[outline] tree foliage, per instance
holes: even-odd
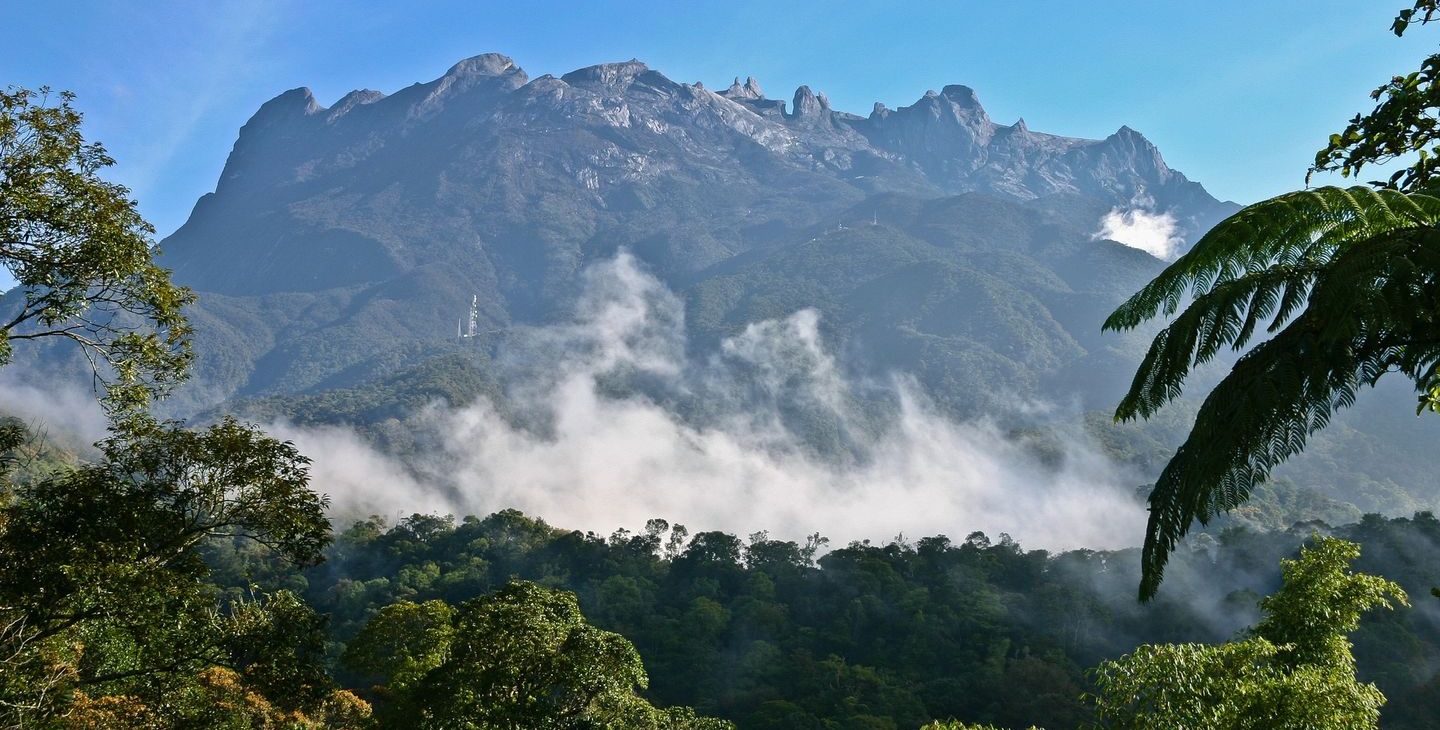
[[[65,711],[64,690],[148,698],[149,712],[160,712],[155,703],[209,665],[235,665],[234,652],[242,643],[231,630],[270,613],[240,604],[228,619],[217,613],[217,595],[208,582],[201,546],[218,537],[240,536],[266,545],[276,554],[303,566],[318,561],[329,535],[321,498],[308,490],[304,459],[290,446],[229,420],[199,432],[157,426],[119,436],[103,445],[108,459],[29,484],[16,485],[0,514],[0,620],[13,628],[0,638],[1,674],[16,678],[13,684],[0,682],[0,722],[9,706],[32,709],[40,718]],[[300,624],[292,617],[274,625],[295,631]],[[260,685],[277,690],[284,682],[262,680]],[[290,607],[284,598],[266,611]],[[254,631],[240,635],[254,641]]]
[[[248,597],[231,606],[227,616],[221,623],[222,637],[219,644],[224,651],[219,664],[240,674],[244,684],[266,698],[267,702],[285,712],[303,712],[308,709],[324,707],[337,688],[329,675],[327,663],[328,621],[292,592],[282,590],[270,595]]]
[[[385,714],[393,726],[501,730],[612,728],[619,730],[721,730],[732,726],[727,722],[699,717],[686,708],[656,709],[636,693],[649,685],[645,671],[635,647],[620,635],[590,626],[581,614],[575,595],[525,582],[513,582],[493,594],[470,600],[453,609],[440,601],[392,604],[372,619],[346,650],[346,662],[366,672],[385,676],[385,695],[392,705]]]
[[[1349,636],[1366,610],[1406,602],[1405,592],[1395,583],[1377,577],[1349,572],[1349,564],[1359,556],[1359,545],[1332,538],[1321,538],[1314,546],[1303,549],[1298,559],[1283,561],[1283,588],[1261,602],[1265,616],[1247,639],[1220,645],[1192,644],[1143,646],[1120,659],[1106,662],[1097,669],[1098,694],[1094,697],[1102,727],[1120,730],[1181,730],[1191,728],[1222,730],[1360,730],[1378,727],[1384,697],[1374,685],[1358,681]]]
[[[407,687],[451,656],[446,615],[467,602],[499,591],[515,578],[574,592],[588,624],[623,635],[643,657],[650,687],[642,693],[654,706],[686,706],[749,730],[856,728],[902,730],[949,718],[1014,730],[1034,725],[1055,730],[1083,727],[1095,718],[1081,697],[1094,686],[1085,669],[1149,643],[1222,642],[1259,621],[1258,600],[1281,587],[1280,563],[1317,529],[1366,546],[1355,570],[1392,576],[1413,593],[1439,583],[1440,521],[1427,514],[1392,520],[1373,515],[1356,524],[1331,528],[1315,522],[1278,532],[1232,528],[1208,530],[1175,553],[1165,591],[1149,604],[1134,602],[1139,550],[1047,552],[1021,549],[1012,539],[975,534],[955,541],[941,536],[883,543],[842,545],[808,561],[804,545],[754,534],[748,538],[714,534],[671,552],[660,526],[604,536],[559,529],[511,510],[480,518],[411,517],[394,524],[368,519],[340,532],[325,564],[297,576],[269,574],[249,551],[214,555],[218,578],[229,584],[297,585],[311,603],[332,617],[332,640],[345,646],[345,657],[368,656],[383,664],[340,668],[336,680],[372,701],[384,726],[408,726],[391,714]],[[1429,727],[1440,693],[1431,659],[1440,649],[1440,629],[1417,610],[1368,614],[1353,639],[1360,676],[1387,694],[1386,723],[1397,730]],[[409,680],[397,683],[383,666],[392,655]]]
[[[1413,160],[1412,164],[1397,171],[1384,181],[1372,181],[1373,186],[1408,191],[1428,191],[1435,187],[1436,166],[1440,159],[1440,132],[1436,110],[1440,108],[1440,87],[1435,83],[1440,76],[1440,54],[1432,54],[1421,62],[1419,69],[1406,75],[1398,75],[1369,94],[1378,103],[1369,113],[1356,115],[1343,130],[1330,136],[1327,146],[1318,152],[1309,173],[1339,171],[1344,177],[1358,176],[1365,167],[1402,159]],[[1435,20],[1440,7],[1435,0],[1416,0],[1414,7],[1401,10],[1390,27],[1396,36],[1402,36],[1414,24],[1427,24]]]
[[[407,690],[427,673],[444,663],[454,638],[454,608],[442,600],[429,600],[422,603],[403,601],[386,606],[368,621],[356,637],[346,645],[343,661],[349,667],[366,675],[385,677],[390,689]]]
[[[126,189],[99,177],[113,162],[100,145],[84,141],[72,95],[12,88],[0,93],[0,263],[20,282],[20,294],[7,296],[0,317],[0,366],[10,364],[15,344],[49,340],[76,344],[105,388],[103,399],[113,423],[96,460],[15,478],[9,470],[27,436],[17,424],[0,424],[0,666],[0,728],[91,727],[360,727],[369,711],[358,698],[335,690],[324,667],[326,622],[291,592],[227,602],[213,583],[202,552],[216,540],[244,540],[261,546],[268,561],[304,566],[319,562],[331,536],[323,498],[308,488],[308,461],[293,447],[228,418],[200,431],[153,419],[146,407],[186,376],[190,329],[181,309],[193,299],[156,264],[151,227],[140,217]]]
[[[993,725],[983,724],[969,724],[957,721],[948,721],[944,722],[936,722],[930,723],[922,727],[921,730],[1004,730]],[[1040,730],[1032,726],[1029,730]]]
[[[91,365],[96,380],[108,387],[107,404],[119,409],[139,409],[184,378],[190,358],[190,328],[181,309],[194,299],[188,290],[172,284],[169,273],[154,262],[153,228],[142,219],[126,187],[101,179],[100,172],[115,163],[100,144],[86,141],[81,130],[82,115],[72,107],[73,94],[12,87],[0,91],[0,264],[12,274],[24,292],[20,301],[0,312],[0,366],[10,361],[13,342],[62,338],[77,344]]]
[[[1251,345],[1262,325],[1269,336],[1246,352],[1203,402],[1189,436],[1163,470],[1151,492],[1141,597],[1154,596],[1170,551],[1195,521],[1203,523],[1243,502],[1275,466],[1302,450],[1309,435],[1328,424],[1336,408],[1353,404],[1359,389],[1397,370],[1411,378],[1422,392],[1422,406],[1432,407],[1440,340],[1433,336],[1440,313],[1440,198],[1386,190],[1329,187],[1283,195],[1251,206],[1215,227],[1157,278],[1117,309],[1104,324],[1107,329],[1128,330],[1159,314],[1170,318],[1190,296],[1189,304],[1155,338],[1115,416],[1119,419],[1147,418],[1181,394],[1189,370],[1215,358],[1224,349],[1241,350]]]
[[[380,702],[382,720],[413,718],[419,711],[410,703],[414,688],[427,674],[446,663],[455,635],[455,609],[444,601],[431,599],[418,604],[406,600],[384,606],[345,647],[341,663],[368,678],[378,678],[383,682],[372,689]]]
[[[1336,409],[1353,404],[1359,390],[1393,371],[1411,378],[1419,392],[1419,410],[1440,410],[1440,339],[1434,335],[1440,314],[1440,199],[1428,194],[1435,158],[1423,148],[1436,141],[1434,112],[1440,97],[1427,80],[1440,70],[1440,56],[1431,56],[1422,71],[1375,92],[1387,98],[1370,115],[1359,116],[1318,155],[1314,170],[1339,170],[1344,174],[1415,151],[1416,164],[1376,187],[1326,187],[1287,194],[1249,206],[1218,225],[1107,319],[1105,329],[1128,331],[1157,316],[1174,318],[1155,338],[1115,416],[1118,420],[1148,418],[1181,393],[1188,371],[1215,358],[1223,350],[1247,351],[1204,401],[1188,437],[1159,476],[1151,495],[1140,598],[1153,598],[1162,579],[1168,554],[1191,527],[1244,502],[1275,466],[1302,450],[1309,436],[1329,423]],[[1411,22],[1430,22],[1436,10],[1431,0],[1423,0],[1396,20],[1394,31],[1402,34]]]

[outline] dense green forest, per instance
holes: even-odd
[[[298,568],[252,534],[207,541],[193,555],[210,568],[192,575],[192,591],[221,609],[220,651],[187,660],[199,683],[190,704],[148,717],[137,726],[221,722],[207,707],[229,704],[241,728],[295,714],[311,727],[357,727],[368,722],[330,706],[372,707],[382,727],[410,727],[420,711],[405,692],[432,670],[446,677],[448,648],[427,643],[454,632],[429,623],[476,601],[493,600],[517,580],[574,594],[569,623],[615,633],[635,644],[630,676],[648,677],[647,699],[660,707],[684,706],[749,727],[910,728],[931,720],[961,718],[1009,727],[1078,727],[1095,719],[1095,667],[1148,642],[1219,642],[1259,620],[1258,599],[1279,587],[1279,561],[1316,533],[1333,534],[1364,545],[1358,570],[1390,577],[1418,596],[1440,581],[1430,557],[1440,545],[1440,522],[1427,513],[1396,521],[1373,516],[1335,529],[1316,519],[1283,531],[1262,528],[1310,511],[1302,490],[1269,484],[1230,523],[1197,536],[1174,560],[1164,593],[1152,604],[1135,603],[1139,551],[1027,551],[1006,536],[934,537],[838,547],[816,534],[803,543],[686,529],[660,520],[605,536],[566,530],[510,510],[482,518],[414,515],[392,524],[375,517],[338,530],[318,566]],[[1361,680],[1374,681],[1390,698],[1386,727],[1424,727],[1439,697],[1430,662],[1440,641],[1430,605],[1413,610],[1375,613],[1355,635]],[[69,490],[77,455],[32,435],[14,451],[13,488],[52,509],[74,510],[61,495],[26,488],[49,479]],[[122,681],[88,685],[109,693],[93,699],[82,681],[66,726],[114,726],[129,723],[111,705],[148,702]],[[165,615],[134,615],[122,602],[123,614],[103,617],[109,632],[142,630]],[[143,642],[96,646],[91,657],[133,663]],[[114,536],[70,533],[75,542],[108,552],[126,544]],[[101,570],[105,561],[56,558],[73,569]],[[25,547],[18,529],[4,536],[12,550]],[[158,686],[184,687],[191,680],[171,676]],[[34,516],[12,506],[11,519]],[[227,693],[255,700],[237,706]],[[51,517],[51,529],[75,529]]]
[[[209,632],[170,634],[152,624],[166,620],[118,600],[118,614],[95,616],[97,626],[83,633],[93,652],[74,666],[75,692],[57,727],[368,727],[411,727],[438,711],[472,717],[501,710],[534,718],[500,701],[526,669],[545,661],[543,680],[569,698],[578,666],[606,673],[603,696],[626,712],[618,727],[712,727],[703,715],[732,720],[741,728],[910,728],[954,718],[1006,727],[1078,728],[1096,720],[1097,667],[1140,646],[1226,641],[1262,619],[1259,599],[1281,587],[1279,562],[1321,533],[1360,544],[1356,570],[1387,576],[1418,597],[1440,582],[1432,557],[1440,546],[1440,521],[1426,512],[1404,520],[1369,515],[1356,524],[1332,527],[1315,520],[1284,531],[1252,530],[1240,524],[1196,536],[1172,560],[1165,591],[1153,603],[1137,604],[1138,551],[1028,551],[1006,536],[932,537],[836,547],[817,534],[802,543],[687,529],[658,520],[606,536],[566,530],[511,510],[482,518],[414,515],[392,524],[375,517],[339,530],[314,567],[298,568],[252,536],[208,539],[194,555],[210,568],[189,574],[198,599],[218,607],[218,651],[187,659],[186,670],[154,668],[141,677],[186,699],[155,707],[157,696],[122,679],[90,683],[93,673],[116,663],[133,666],[180,637],[196,642]],[[1440,641],[1433,604],[1371,614],[1353,635],[1360,680],[1373,682],[1388,698],[1384,727],[1426,727],[1440,700],[1432,666]],[[74,456],[32,437],[14,451],[30,485],[74,469]],[[510,651],[466,672],[453,645],[469,631],[481,650]],[[547,651],[496,640],[518,626],[527,637],[543,626]],[[465,689],[443,681],[458,675],[479,698],[472,707],[439,701]],[[113,537],[73,535],[91,547],[112,550],[126,543]],[[82,570],[103,567],[107,561],[73,556],[58,561]],[[542,727],[523,720],[475,727]],[[7,547],[33,533],[9,528]],[[12,505],[10,519],[35,516]],[[156,587],[140,583],[141,601]],[[51,509],[70,501],[51,495]]]
[[[803,543],[711,532],[688,535],[683,527],[654,519],[641,530],[605,536],[569,531],[510,510],[481,518],[414,515],[390,526],[378,518],[353,524],[338,534],[324,564],[305,572],[275,572],[252,550],[217,545],[210,554],[219,580],[240,595],[252,584],[291,589],[331,618],[329,653],[341,682],[384,707],[384,696],[367,689],[385,679],[355,666],[346,648],[382,608],[399,602],[459,604],[519,579],[574,592],[591,622],[632,639],[652,677],[650,695],[660,704],[684,704],[749,728],[914,728],[933,719],[959,718],[1010,727],[1077,728],[1094,717],[1082,694],[1095,691],[1089,669],[1147,643],[1225,641],[1259,618],[1257,600],[1280,586],[1279,564],[1312,534],[1332,534],[1363,545],[1357,569],[1392,578],[1418,597],[1440,582],[1440,568],[1432,559],[1440,545],[1440,521],[1426,512],[1401,520],[1370,515],[1358,523],[1334,528],[1316,522],[1267,533],[1236,527],[1195,540],[1174,557],[1164,590],[1155,602],[1138,605],[1132,595],[1139,576],[1138,551],[1057,553],[1025,549],[1005,536],[934,537],[828,548],[817,538]],[[1437,606],[1424,604],[1412,610],[1373,613],[1354,636],[1361,679],[1375,682],[1389,698],[1384,727],[1427,728],[1440,704],[1440,683],[1433,680],[1433,660],[1440,652]]]

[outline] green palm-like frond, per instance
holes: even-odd
[[[1228,347],[1237,351],[1249,346],[1262,321],[1272,336],[1246,353],[1203,403],[1189,436],[1162,473],[1150,497],[1150,517],[1143,557],[1142,599],[1154,596],[1170,551],[1195,520],[1202,522],[1241,503],[1274,467],[1301,450],[1310,434],[1327,425],[1335,409],[1352,404],[1359,386],[1372,384],[1384,373],[1398,370],[1423,385],[1440,359],[1440,332],[1437,328],[1437,277],[1440,267],[1440,199],[1385,190],[1331,187],[1288,194],[1250,206],[1217,226],[1187,253],[1113,313],[1104,326],[1113,330],[1131,329],[1153,316],[1173,316],[1189,298],[1189,305],[1155,338],[1116,414],[1120,420],[1148,417],[1181,393],[1188,372]]]

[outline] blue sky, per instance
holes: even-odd
[[[1024,117],[1032,130],[1099,138],[1127,123],[1157,143],[1169,164],[1204,184],[1216,196],[1246,203],[1302,185],[1305,167],[1330,132],[1368,105],[1367,92],[1395,73],[1410,71],[1434,47],[1437,30],[1418,30],[1401,40],[1388,33],[1389,19],[1405,0],[1332,2],[1059,0],[1045,3],[959,1],[937,2],[750,1],[712,2],[488,2],[481,0],[384,3],[272,0],[193,2],[6,2],[0,11],[6,41],[0,52],[0,82],[77,91],[90,137],[102,141],[120,162],[110,176],[130,186],[163,236],[182,223],[199,195],[212,190],[238,129],[262,102],[291,87],[308,86],[327,105],[354,88],[395,89],[435,78],[460,58],[491,51],[508,54],[533,77],[635,56],[674,79],[723,88],[735,76],[755,75],[770,97],[788,99],[800,83],[828,94],[836,108],[866,114],[877,100],[894,108],[951,82],[972,86],[997,122]]]

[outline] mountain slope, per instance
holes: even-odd
[[[950,85],[896,111],[879,106],[866,118],[832,109],[824,96],[802,86],[788,102],[768,98],[752,78],[719,92],[676,82],[634,60],[531,79],[509,59],[492,53],[460,62],[439,79],[388,94],[357,90],[325,108],[306,89],[289,90],[262,106],[242,129],[215,192],[201,198],[187,224],[163,242],[165,264],[202,298],[190,312],[198,336],[195,378],[168,406],[178,415],[236,410],[261,418],[356,425],[387,449],[413,449],[410,418],[423,402],[506,399],[505,373],[495,365],[522,332],[570,321],[588,267],[626,250],[682,302],[686,343],[699,359],[757,322],[815,309],[824,343],[853,382],[884,383],[893,373],[912,378],[941,409],[954,416],[999,416],[1039,404],[1104,412],[1114,403],[1138,360],[1145,334],[1101,335],[1098,322],[1164,265],[1148,253],[1096,237],[1107,214],[1138,210],[1174,223],[1173,235],[1190,240],[1234,209],[1166,165],[1154,146],[1126,126],[1101,141],[1058,136],[992,121],[969,88]],[[1417,441],[1434,437],[1434,426],[1407,418],[1409,395],[1391,388],[1339,422],[1289,476],[1369,509],[1406,510],[1436,504]],[[1090,428],[1148,470],[1176,444],[1189,421],[1183,405],[1165,420],[1136,429]],[[815,430],[812,446],[849,448],[801,409],[793,415]],[[31,353],[29,372],[39,379],[64,369]],[[678,418],[706,418],[705,403],[677,403]],[[458,337],[474,300],[477,338]],[[643,387],[620,378],[605,387]],[[1196,393],[1214,374],[1198,375]]]
[[[582,268],[625,247],[670,287],[687,292],[702,340],[712,316],[730,326],[765,313],[834,301],[822,312],[856,334],[886,329],[886,288],[910,285],[901,272],[888,282],[818,271],[836,259],[810,244],[828,228],[882,223],[850,243],[856,274],[939,258],[949,272],[926,271],[930,319],[908,321],[903,350],[960,373],[962,380],[1014,376],[1018,386],[1079,356],[1094,327],[1074,313],[1098,313],[1159,265],[1136,251],[1089,241],[1106,211],[1140,205],[1176,219],[1179,234],[1192,236],[1234,209],[1166,166],[1154,146],[1127,127],[1102,141],[1061,137],[993,123],[968,87],[948,86],[896,111],[878,107],[868,118],[836,111],[804,86],[787,102],[767,99],[753,78],[719,93],[672,80],[634,60],[532,79],[504,55],[488,54],[461,61],[440,78],[391,94],[358,90],[325,108],[305,89],[290,90],[263,105],[242,129],[215,192],[200,199],[186,224],[162,244],[178,280],[203,294],[196,316],[202,340],[198,382],[179,407],[201,408],[229,397],[316,391],[366,382],[456,337],[456,323],[475,296],[482,332],[553,320],[569,309]],[[757,272],[739,273],[744,261],[791,265],[797,277],[822,276],[801,295],[767,299],[758,280],[744,308],[718,313],[702,307],[727,286],[749,287]],[[987,301],[960,331],[925,340],[950,306]],[[1122,269],[1116,281],[1068,282],[1075,256],[1087,259],[1086,270]],[[1026,352],[992,356],[1011,335],[1026,341]],[[1075,287],[1093,294],[1078,310]],[[987,334],[990,322],[1010,322]]]

